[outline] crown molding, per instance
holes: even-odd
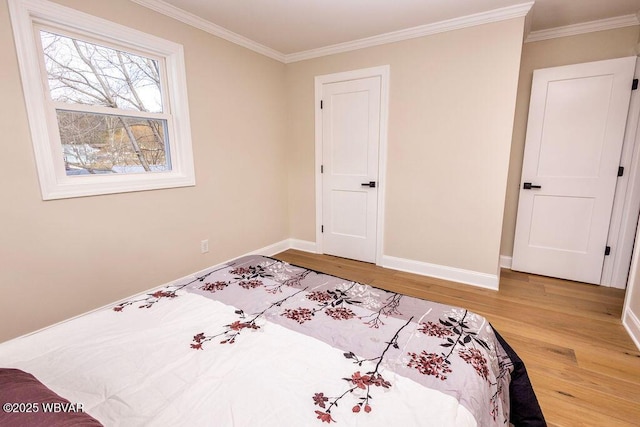
[[[162,0],[130,0],[138,4],[219,37],[281,62],[289,63],[344,52],[430,35],[453,30],[520,17],[527,15],[534,3],[533,1],[480,13],[384,34],[329,46],[291,54],[284,54],[224,28],[167,3]]]
[[[531,1],[525,3],[461,17],[392,32],[353,41],[286,55],[284,62],[290,63],[370,47],[426,36],[449,31],[521,17],[526,17],[535,2]]]
[[[231,42],[281,62],[285,62],[285,55],[282,53],[254,41],[224,28],[167,3],[161,0],[130,0],[145,7],[180,21],[184,23]]]
[[[592,32],[608,30],[632,26],[640,25],[640,19],[638,14],[630,14],[606,19],[586,22],[582,23],[542,30],[530,32],[524,43],[533,42],[588,33]]]
[[[162,0],[130,0],[136,3],[189,25],[263,55],[284,63],[289,63],[391,43],[435,34],[520,17],[527,16],[533,5],[533,1],[480,13],[424,25],[352,41],[290,54],[285,54],[256,42],[167,3]],[[640,13],[530,32],[526,38],[525,43],[631,26],[640,25]]]

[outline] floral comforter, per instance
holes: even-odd
[[[466,310],[414,298],[316,272],[263,256],[249,256],[157,290],[26,337],[0,344],[0,366],[19,368],[32,373],[52,389],[69,400],[81,403],[87,411],[106,425],[253,425],[294,426],[331,424],[375,426],[379,425],[490,426],[509,425],[509,383],[514,366],[485,318]]]

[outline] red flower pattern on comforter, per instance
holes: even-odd
[[[136,303],[141,308],[150,308],[162,301],[178,298],[184,291],[198,294],[237,308],[235,315],[227,324],[206,326],[207,332],[195,331],[190,346],[194,350],[206,350],[207,343],[233,344],[244,336],[274,323],[323,341],[344,351],[344,356],[358,367],[345,377],[335,379],[347,383],[344,393],[330,397],[322,391],[310,390],[310,412],[321,422],[336,422],[339,401],[347,398],[354,400],[350,412],[374,416],[375,389],[393,389],[392,375],[402,375],[426,386],[452,395],[473,413],[479,425],[503,425],[509,422],[508,387],[512,364],[497,340],[488,322],[482,317],[462,309],[409,297],[320,273],[261,256],[250,256],[236,260],[233,264],[209,271],[187,283],[170,286],[134,300],[122,302],[113,308],[117,313]],[[471,397],[456,391],[472,383],[480,394]],[[347,334],[335,322],[345,322]]]

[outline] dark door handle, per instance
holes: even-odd
[[[361,186],[365,186],[369,187],[374,188],[376,187],[376,183],[375,181],[371,181],[367,183],[362,183]]]
[[[541,189],[541,186],[539,185],[533,185],[529,182],[525,182],[523,186],[523,189]]]

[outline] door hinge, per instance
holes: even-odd
[[[622,177],[624,173],[624,168],[625,167],[619,166],[617,175],[618,177]]]
[[[632,90],[637,90],[638,88],[638,79],[634,79],[632,85]]]
[[[610,254],[611,250],[611,247],[610,246],[606,246],[605,251],[605,256],[611,255]]]
[[[325,232],[324,231],[324,227],[325,226],[321,225],[321,233]]]
[[[321,174],[324,173],[323,165],[321,165]]]
[[[323,109],[323,100],[321,100],[320,104],[320,108]]]

